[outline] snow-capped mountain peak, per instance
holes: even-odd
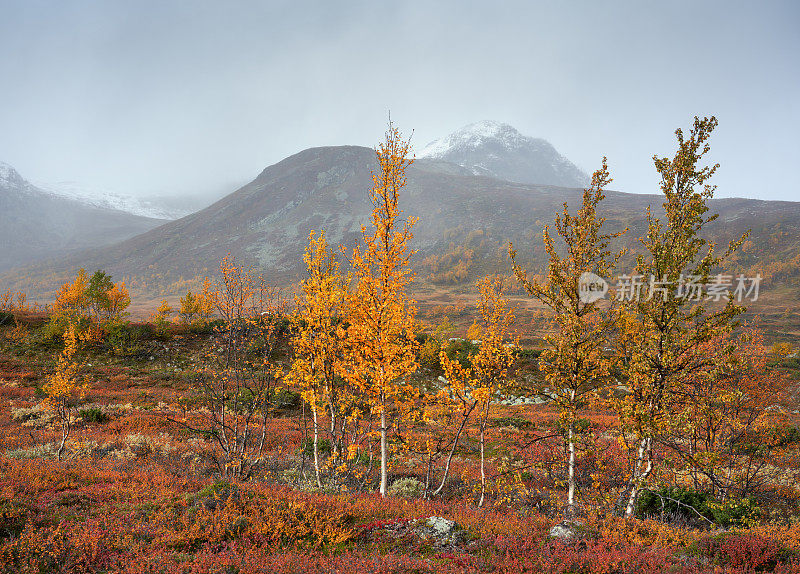
[[[13,167],[6,163],[0,161],[0,185],[7,187],[18,187],[23,186],[26,182]]]
[[[443,138],[433,141],[417,153],[415,157],[442,160],[457,164],[468,169],[473,173],[522,183],[545,184],[569,187],[583,187],[588,180],[587,176],[566,158],[557,152],[550,143],[543,139],[525,136],[509,124],[487,120],[468,125]]]
[[[416,157],[423,158],[440,159],[453,149],[461,147],[469,147],[476,148],[485,144],[487,140],[494,140],[509,146],[518,145],[525,138],[514,128],[507,124],[489,120],[485,120],[477,123],[470,124],[458,130],[443,138],[431,142],[418,153]]]

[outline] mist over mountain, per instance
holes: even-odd
[[[73,251],[116,243],[147,231],[163,223],[162,219],[139,216],[108,207],[88,205],[82,202],[45,192],[27,181],[10,165],[0,162],[0,270],[37,261],[61,256]]]
[[[34,185],[43,191],[55,196],[61,197],[91,206],[125,212],[144,217],[167,220],[179,219],[208,205],[209,201],[189,196],[154,195],[149,197],[140,197],[116,192],[85,185],[73,181],[41,182],[37,181]]]
[[[341,146],[306,149],[266,168],[251,182],[203,210],[110,246],[85,251],[47,264],[37,264],[0,276],[0,289],[22,289],[38,296],[51,296],[61,281],[72,276],[78,268],[101,269],[126,280],[134,294],[157,296],[182,294],[193,279],[214,275],[220,259],[228,253],[264,272],[269,280],[286,285],[297,281],[304,275],[302,256],[310,230],[324,230],[330,244],[349,247],[360,238],[360,226],[369,222],[371,171],[378,168],[374,150],[362,146]],[[543,269],[546,259],[540,233],[567,201],[572,209],[577,209],[583,189],[518,183],[472,174],[470,169],[447,162],[422,157],[408,169],[408,184],[399,202],[405,216],[419,217],[411,247],[418,250],[413,261],[418,289],[428,285],[467,287],[483,273],[509,273],[508,242],[513,241],[523,264],[531,270]],[[793,286],[798,279],[787,267],[800,251],[800,203],[721,198],[710,202],[711,210],[721,216],[707,228],[709,238],[723,244],[752,228],[752,236],[735,260],[738,267],[745,270],[758,263],[783,285]],[[661,196],[608,191],[601,210],[609,230],[630,229],[620,244],[634,249],[645,228],[644,214],[649,205],[658,213],[663,200]]]
[[[546,140],[523,135],[510,125],[493,121],[484,121],[468,125],[443,138],[433,141],[417,153],[417,157],[447,161],[462,166],[475,175],[482,175],[521,183],[551,185],[566,187],[582,187],[588,183],[588,176],[561,154]]]

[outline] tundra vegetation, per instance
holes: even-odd
[[[663,286],[683,275],[701,288],[709,285],[747,238],[719,250],[703,236],[715,167],[701,165],[716,119],[696,119],[688,135],[678,130],[674,157],[654,158],[664,200],[664,217],[649,213],[637,258],[637,274],[654,277],[649,294],[591,300],[581,294],[582,275],[609,277],[617,270],[623,229],[608,229],[602,214],[604,190],[612,180],[605,159],[575,212],[567,204],[541,236],[550,261],[546,270],[524,269],[510,245],[509,275],[481,278],[474,310],[456,310],[475,318],[464,339],[446,314],[438,323],[420,321],[413,299],[412,252],[408,246],[414,223],[399,211],[410,147],[391,123],[378,149],[372,189],[373,217],[355,248],[329,247],[323,229],[310,233],[304,260],[308,273],[290,295],[229,255],[197,293],[187,292],[176,309],[163,300],[148,323],[130,321],[128,290],[101,270],[90,277],[83,269],[62,287],[52,307],[30,306],[22,293],[0,295],[0,566],[7,572],[667,572],[800,572],[800,428],[797,354],[787,341],[767,343],[757,324],[739,324],[742,307],[733,297],[693,298]],[[520,344],[515,304],[534,299],[543,307],[537,344]]]

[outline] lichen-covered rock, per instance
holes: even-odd
[[[577,538],[579,535],[579,530],[582,523],[576,522],[564,521],[552,527],[549,532],[550,536],[562,540],[571,540]]]
[[[431,516],[416,528],[417,533],[423,540],[431,540],[435,546],[444,546],[456,544],[463,540],[463,530],[453,521],[441,517]]]

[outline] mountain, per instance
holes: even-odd
[[[206,206],[208,203],[193,197],[139,197],[96,188],[69,181],[57,182],[35,182],[36,187],[49,194],[73,200],[90,206],[124,212],[148,218],[167,220],[174,220],[185,216]]]
[[[61,257],[73,251],[115,243],[148,231],[162,224],[164,220],[132,215],[122,211],[90,205],[48,193],[29,183],[10,165],[0,162],[0,246],[0,270],[49,258]]]
[[[566,187],[584,187],[588,182],[588,176],[561,154],[546,140],[522,135],[510,125],[491,121],[484,121],[468,125],[445,137],[432,142],[417,153],[417,157],[451,162],[466,168],[474,175],[482,175],[520,183],[551,185]]]
[[[59,283],[73,276],[78,268],[103,269],[126,282],[135,295],[163,296],[180,294],[196,286],[198,277],[215,275],[220,259],[229,251],[240,263],[258,266],[271,281],[289,285],[303,275],[302,255],[310,230],[325,230],[329,244],[351,246],[360,236],[360,226],[368,222],[372,207],[367,194],[371,184],[370,171],[377,167],[374,149],[350,146],[307,149],[263,170],[252,182],[205,209],[112,246],[87,251],[46,264],[38,264],[0,276],[0,291],[10,288],[28,290],[30,298],[52,296]],[[409,167],[407,188],[401,198],[402,215],[418,217],[412,246],[419,251],[413,260],[418,292],[467,288],[475,278],[487,273],[508,273],[507,241],[513,241],[523,265],[530,270],[543,269],[546,261],[540,233],[566,200],[574,210],[581,199],[582,189],[516,183],[472,174],[469,169],[447,162],[422,158]],[[800,245],[800,203],[733,199],[712,200],[711,209],[721,216],[708,227],[709,238],[723,243],[752,228],[752,233],[729,272],[762,273],[765,289],[786,294],[785,300],[797,301]],[[630,228],[621,243],[634,249],[645,228],[644,214],[650,205],[659,213],[662,197],[608,191],[601,210],[609,230]],[[632,255],[621,266],[620,273],[633,271]]]

